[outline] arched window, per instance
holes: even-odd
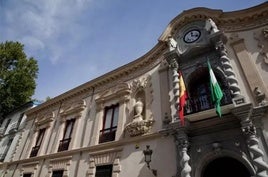
[[[186,114],[189,114],[206,110],[214,108],[214,104],[212,102],[211,96],[210,81],[209,72],[207,67],[202,67],[195,71],[190,75],[190,77],[188,85],[188,98],[185,110]],[[214,71],[214,73],[220,86],[222,90],[224,95],[221,101],[221,105],[224,105],[229,104],[232,102],[230,92],[228,88],[228,86],[224,78],[220,77],[219,73]]]

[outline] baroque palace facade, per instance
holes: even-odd
[[[268,2],[240,11],[227,12],[204,8],[197,8],[184,11],[172,20],[159,38],[159,42],[145,55],[130,63],[75,88],[27,111],[23,124],[23,128],[17,131],[18,137],[15,143],[15,148],[10,149],[10,156],[5,158],[0,165],[0,177],[138,177],[148,177],[152,176],[169,177],[220,177],[227,176],[252,177],[268,177],[268,112],[268,104],[267,100],[268,90]],[[218,117],[211,101],[208,60],[223,91],[221,106],[222,118]],[[182,74],[188,96],[184,110],[185,125],[181,124],[178,113],[179,97],[181,88],[179,84],[180,74]]]

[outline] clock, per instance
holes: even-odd
[[[200,31],[196,29],[193,29],[189,31],[184,35],[183,39],[185,43],[192,43],[196,41],[200,38],[201,34],[201,33]]]

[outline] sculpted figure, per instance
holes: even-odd
[[[176,49],[177,45],[176,39],[175,41],[174,38],[170,36],[168,38],[168,42],[169,50],[171,51]]]
[[[214,21],[210,18],[206,20],[205,29],[210,33],[208,34],[212,34],[215,33],[219,31]]]

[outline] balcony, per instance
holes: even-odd
[[[102,130],[100,132],[99,143],[103,143],[111,141],[114,141],[115,140],[116,130],[114,130],[107,132],[107,129]]]
[[[35,146],[34,148],[33,146],[31,153],[30,152],[30,157],[34,157],[37,156],[38,152],[40,148],[40,146]]]
[[[198,97],[188,98],[186,102],[185,109],[185,115],[193,114],[199,112],[215,108],[215,106],[212,102],[211,95],[205,94]],[[225,90],[223,91],[224,95],[221,101],[221,106],[227,105],[232,103],[231,95],[230,95],[228,90]]]
[[[60,143],[58,148],[58,152],[64,151],[68,150],[71,139],[72,138],[70,138],[66,139],[60,140]]]

